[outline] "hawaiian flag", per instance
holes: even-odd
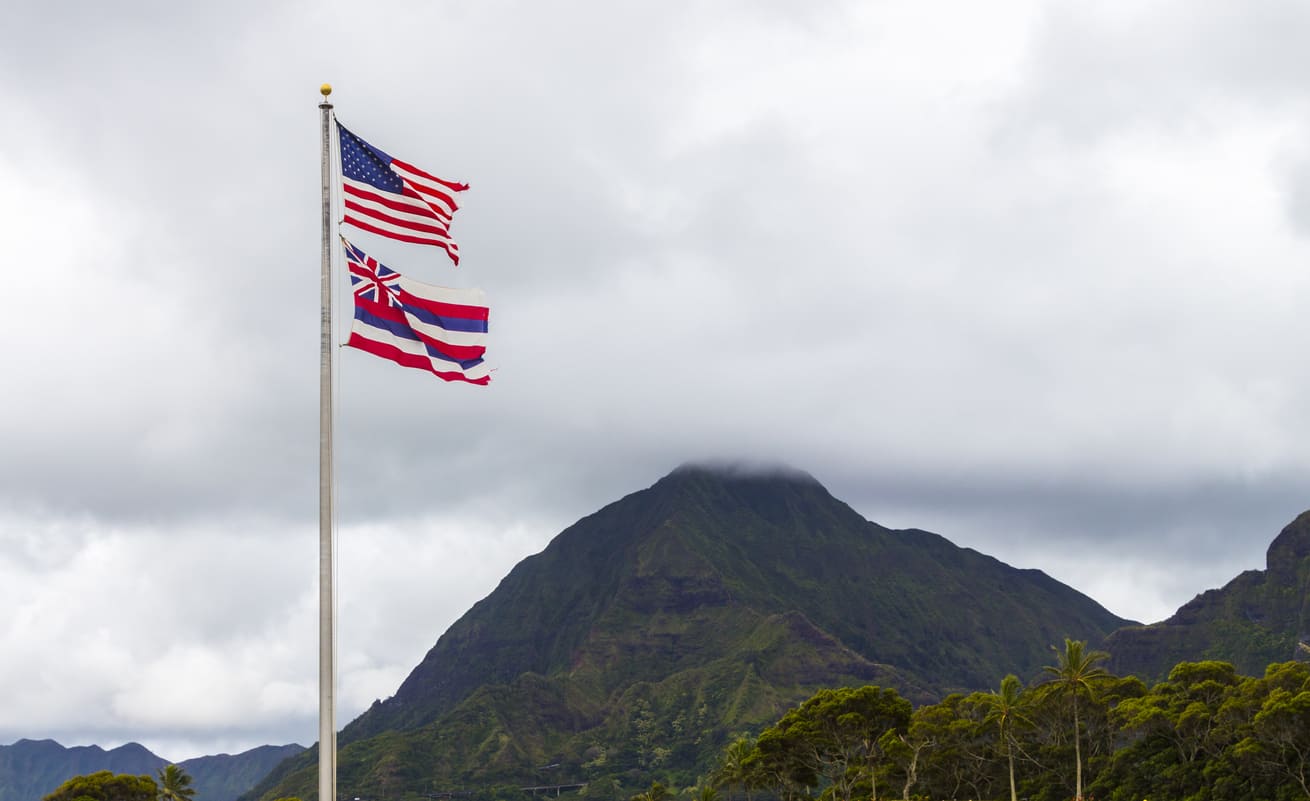
[[[467,190],[469,186],[439,178],[391,156],[366,142],[338,123],[345,213],[343,221],[368,232],[410,243],[433,245],[443,248],[455,264],[459,263],[458,247],[451,237],[449,229],[457,206],[454,194]]]
[[[407,278],[383,265],[343,239],[353,293],[355,313],[348,345],[408,367],[425,370],[447,381],[462,381],[483,385],[489,383],[490,371],[483,362],[489,310],[482,290],[448,288],[426,284]]]

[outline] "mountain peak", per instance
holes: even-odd
[[[1266,568],[1272,574],[1294,574],[1300,562],[1310,556],[1310,510],[1301,514],[1284,528],[1268,547],[1266,559]]]
[[[142,744],[135,742],[128,742],[109,750],[107,753],[117,756],[129,755],[134,756],[155,756]]]
[[[801,483],[820,486],[819,481],[807,472],[779,462],[755,460],[733,460],[723,459],[688,462],[677,467],[663,480],[692,477],[709,477],[721,480],[737,481],[746,480],[780,480],[792,483]]]
[[[374,705],[341,733],[342,774],[373,787],[388,770],[389,754],[439,754],[438,762],[407,778],[434,786],[539,782],[541,764],[562,764],[559,773],[607,782],[648,770],[644,732],[656,732],[681,771],[702,770],[728,738],[762,727],[821,687],[877,684],[921,701],[953,691],[990,687],[999,674],[1033,675],[1048,661],[1050,644],[1069,636],[1096,641],[1125,622],[1076,591],[1034,571],[1022,571],[923,531],[892,531],[867,521],[808,474],[781,464],[746,461],[702,461],[691,463],[577,521],[512,569],[495,590],[449,627],[391,698]],[[257,790],[259,797],[306,796],[316,776],[308,754]],[[595,749],[609,752],[599,764]]]

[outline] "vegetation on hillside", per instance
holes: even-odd
[[[1243,676],[1229,662],[1181,662],[1154,686],[1100,668],[1104,655],[1088,650],[1084,641],[1068,641],[1052,652],[1049,672],[1026,686],[1011,673],[994,690],[955,694],[915,707],[893,688],[870,685],[819,689],[768,724],[683,751],[669,748],[674,730],[656,725],[647,699],[633,698],[628,729],[614,734],[629,740],[596,737],[582,754],[542,763],[532,782],[465,782],[434,786],[424,780],[444,756],[440,750],[396,747],[413,741],[396,734],[367,743],[378,750],[356,764],[380,764],[374,773],[342,775],[342,796],[379,801],[417,801],[423,797],[499,801],[554,795],[585,801],[847,801],[954,798],[1059,801],[1081,798],[1103,801],[1310,801],[1310,664],[1296,661],[1271,664],[1260,676]],[[717,728],[693,697],[681,700],[683,726]],[[530,745],[488,740],[486,755]]]
[[[1306,511],[1286,526],[1267,548],[1265,570],[1245,570],[1221,588],[1202,592],[1168,619],[1149,626],[1127,626],[1111,634],[1101,646],[1113,654],[1109,667],[1122,674],[1132,673],[1150,680],[1163,678],[1175,663],[1187,660],[1210,660],[1232,662],[1241,673],[1259,673],[1265,665],[1294,657],[1310,625],[1310,512]]]
[[[893,666],[933,693],[987,686],[998,672],[1030,673],[1042,665],[1048,644],[1066,635],[1097,641],[1126,623],[1089,598],[1037,571],[1017,569],[923,530],[890,530],[866,520],[812,479],[777,475],[737,476],[700,468],[681,468],[650,487],[613,503],[564,530],[541,552],[518,563],[495,590],[448,629],[392,697],[375,705],[343,730],[342,746],[387,731],[415,729],[438,720],[484,685],[510,685],[526,673],[585,679],[593,703],[636,682],[655,682],[719,656],[737,658],[753,627],[778,616],[793,615],[868,663]]]

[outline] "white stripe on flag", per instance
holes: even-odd
[[[420,341],[394,335],[390,330],[377,328],[357,319],[352,324],[352,333],[366,340],[393,347],[405,353],[423,358],[430,362],[435,372],[458,373],[471,380],[476,380],[489,376],[490,371],[485,361],[480,362],[467,370],[463,369],[458,362],[430,354],[426,346]]]

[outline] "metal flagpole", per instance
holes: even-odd
[[[321,282],[319,518],[320,526],[319,580],[320,584],[319,661],[319,768],[318,801],[336,801],[336,744],[334,699],[335,687],[335,659],[333,531],[332,377],[331,252],[332,246],[330,129],[332,104],[328,100],[332,86],[324,84],[319,88],[324,100],[320,103],[322,142],[321,164],[322,184],[322,263]]]

